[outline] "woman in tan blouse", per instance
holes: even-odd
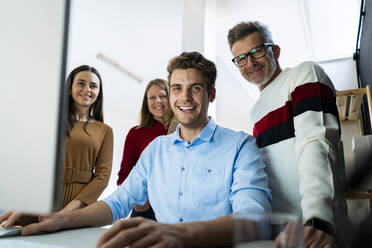
[[[102,81],[100,75],[97,70],[85,64],[74,69],[67,78],[68,96],[68,110],[66,122],[66,134],[64,156],[64,171],[63,190],[60,211],[65,211],[79,209],[96,201],[107,185],[110,176],[112,165],[113,141],[113,136],[112,129],[107,125],[103,123],[102,100],[103,102]],[[39,217],[18,212],[10,211],[0,216],[3,218],[10,219],[19,225],[18,220],[27,225],[38,221]]]
[[[112,129],[107,125],[103,123],[103,116],[102,103],[103,99],[102,82],[100,75],[97,70],[85,64],[74,69],[67,78],[68,96],[68,111],[66,124],[67,128],[64,150],[64,167],[63,188],[61,204],[61,211],[78,209],[95,202],[108,184],[112,166],[113,142],[113,136]]]

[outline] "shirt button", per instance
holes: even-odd
[[[208,169],[208,173],[212,172],[211,171],[211,169]]]
[[[180,218],[179,221],[182,222],[183,222],[183,218]]]
[[[181,170],[184,171],[186,169],[183,167],[181,167]]]
[[[183,192],[179,192],[179,196],[183,196]]]

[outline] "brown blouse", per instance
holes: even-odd
[[[91,122],[87,124],[86,129],[89,135],[83,129],[85,122],[76,122],[70,133],[70,136],[65,138],[64,175],[64,179],[61,203],[61,209],[74,199],[79,200],[89,205],[97,200],[107,185],[109,180],[112,166],[113,148],[113,136],[112,129],[107,125],[101,122]]]

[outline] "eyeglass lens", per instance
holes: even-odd
[[[245,65],[246,64],[248,60],[248,56],[251,56],[252,59],[258,59],[264,56],[265,56],[266,52],[265,45],[263,44],[252,49],[247,53],[240,55],[234,58],[233,61],[234,62],[236,66],[240,67]]]

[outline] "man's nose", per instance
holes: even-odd
[[[192,98],[192,90],[190,89],[187,89],[183,90],[181,95],[182,99],[188,100]]]
[[[256,59],[252,58],[251,56],[247,56],[246,60],[247,58],[247,65],[246,63],[245,67],[250,67],[257,63]]]

